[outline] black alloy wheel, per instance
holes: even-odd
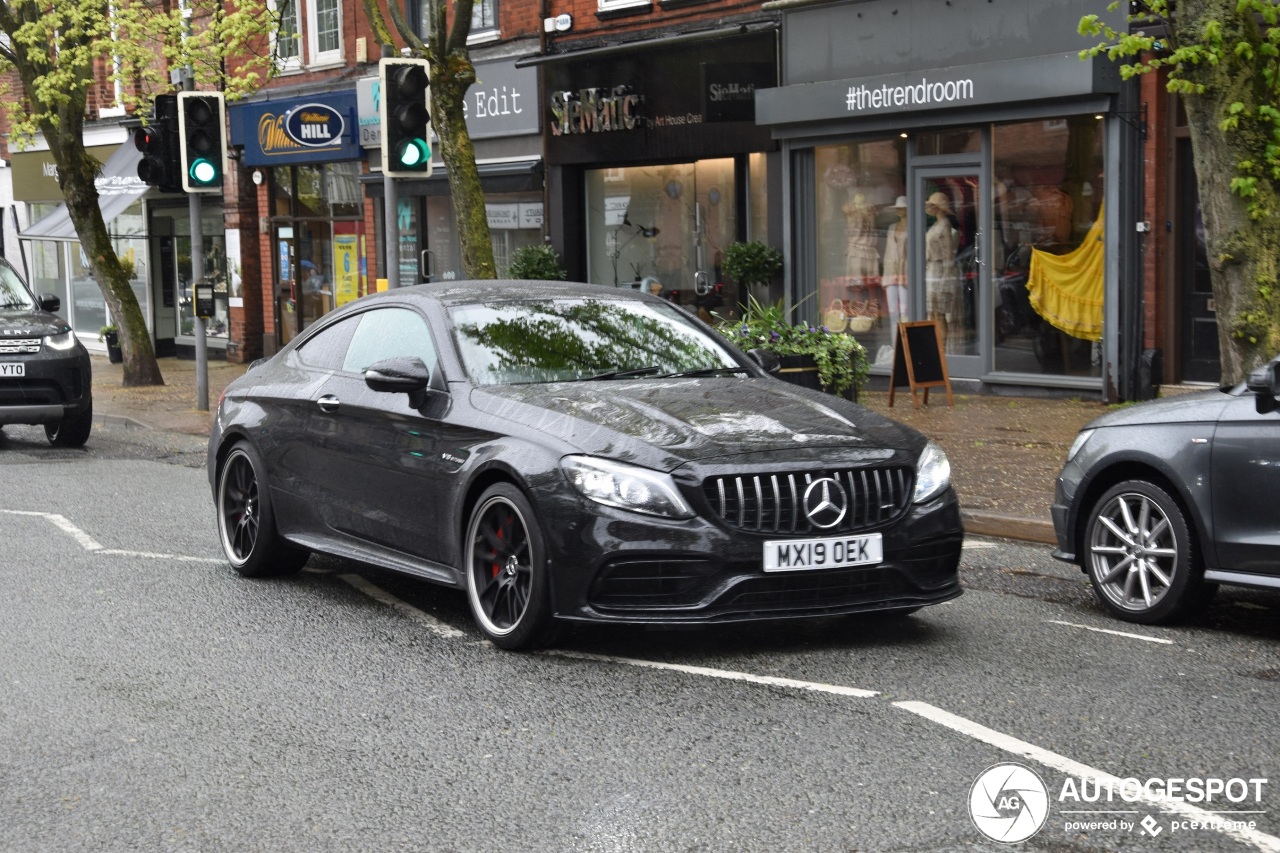
[[[465,559],[468,598],[474,619],[481,630],[494,644],[506,649],[533,648],[550,642],[552,624],[544,541],[532,508],[525,496],[514,485],[499,483],[486,490],[476,504],[467,527]]]
[[[1160,485],[1139,479],[1116,484],[1099,498],[1089,514],[1085,534],[1087,572],[1100,602],[1118,618],[1138,623],[1153,624],[1176,621],[1207,602],[1213,589],[1205,584],[1193,533],[1178,502]]]
[[[246,577],[261,577],[285,575],[299,571],[307,561],[308,551],[288,545],[278,536],[264,476],[265,468],[255,447],[242,440],[234,446],[223,463],[217,482],[217,516],[220,540],[227,559],[238,573]]]
[[[54,447],[82,447],[89,438],[92,428],[93,416],[92,401],[89,405],[81,412],[68,416],[59,422],[45,425],[46,438]]]

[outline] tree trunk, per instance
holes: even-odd
[[[123,386],[164,385],[145,318],[130,284],[130,277],[118,258],[101,214],[94,181],[99,165],[84,149],[82,136],[74,140],[60,139],[60,150],[56,152],[60,182],[70,218],[75,228],[82,250],[90,262],[90,268],[118,330],[123,359]]]
[[[1256,221],[1249,216],[1249,201],[1232,191],[1229,176],[1236,175],[1242,162],[1255,160],[1264,146],[1259,144],[1257,126],[1242,121],[1237,130],[1224,132],[1220,126],[1233,103],[1244,104],[1246,115],[1271,102],[1266,85],[1254,63],[1228,50],[1218,64],[1205,62],[1180,69],[1181,75],[1190,82],[1205,86],[1202,94],[1183,93],[1187,114],[1218,323],[1222,378],[1224,385],[1241,381],[1250,369],[1280,352],[1280,317],[1276,316],[1277,261],[1280,257],[1280,229],[1269,217]],[[1177,39],[1188,43],[1202,39],[1206,21],[1213,19],[1222,24],[1224,44],[1243,42],[1259,46],[1263,36],[1253,19],[1236,12],[1236,0],[1182,0],[1173,23]],[[1272,211],[1278,210],[1275,185],[1269,180],[1259,179],[1253,201]]]
[[[441,156],[445,164],[459,233],[463,270],[466,277],[474,279],[492,279],[496,277],[496,268],[483,191],[475,159],[474,147],[465,122],[463,103],[467,90],[476,78],[470,58],[458,53],[446,57],[444,65],[432,60],[432,113],[441,148]]]

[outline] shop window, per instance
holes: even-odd
[[[818,283],[815,308],[820,321],[831,330],[853,335],[866,349],[870,358],[879,366],[888,366],[891,360],[894,331],[898,322],[912,320],[911,284],[908,280],[908,227],[904,139],[895,137],[883,140],[827,146],[815,148],[816,264]]]
[[[705,320],[713,312],[734,311],[748,296],[720,275],[719,266],[725,247],[738,238],[735,165],[731,157],[678,164],[588,171],[587,176],[587,239],[589,280],[600,284],[648,289],[678,304],[694,307]]]
[[[1104,286],[1101,234],[1104,172],[1102,123],[1092,115],[1067,117],[1053,122],[1037,121],[997,125],[993,132],[993,159],[996,184],[993,189],[994,267],[994,369],[1005,372],[1097,377],[1101,375],[1101,332]]]
[[[955,128],[938,131],[923,132],[916,135],[916,154],[922,156],[978,153],[982,151],[981,129],[972,128]]]

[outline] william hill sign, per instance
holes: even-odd
[[[355,90],[301,98],[283,99],[235,105],[229,108],[232,144],[244,146],[244,163],[250,166],[283,165],[293,163],[320,162],[359,158],[361,153],[356,136],[356,103]]]

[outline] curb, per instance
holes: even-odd
[[[962,510],[961,514],[966,533],[1033,542],[1042,544],[1057,545],[1057,540],[1052,522],[1043,520]]]

